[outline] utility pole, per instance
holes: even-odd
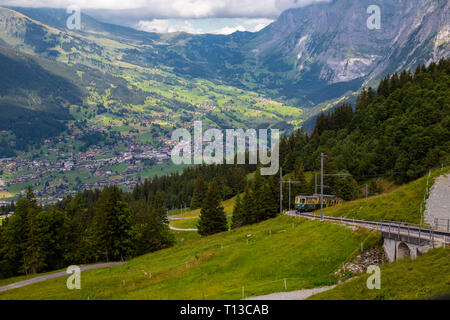
[[[281,215],[283,211],[282,210],[283,195],[282,192],[282,182],[283,184],[282,177],[282,168],[280,168],[280,213]]]
[[[289,211],[291,211],[291,180],[289,180]]]
[[[317,183],[318,185],[317,181],[318,183],[317,178],[318,174],[316,172],[315,175],[315,190],[314,194],[317,194]]]
[[[321,214],[321,221],[323,221],[323,184],[324,170],[323,166],[324,158],[324,153],[321,153],[321,194],[320,198]]]
[[[291,186],[294,184],[302,185],[301,184],[303,183],[299,181],[294,181],[290,179],[287,181],[283,181],[282,183],[290,184],[289,185],[289,212],[291,209],[291,201],[292,199],[291,194],[292,194],[291,190]],[[282,198],[282,188],[280,185],[280,198]],[[280,206],[282,204],[281,200],[280,202]],[[294,197],[295,199],[295,196]]]

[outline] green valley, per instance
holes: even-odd
[[[283,302],[277,310],[268,300],[382,300],[449,299],[450,289],[450,197],[450,50],[448,16],[450,0],[308,0],[230,1],[154,0],[107,2],[74,0],[66,9],[66,0],[33,0],[32,7],[20,7],[29,1],[5,0],[0,7],[0,300],[184,300],[167,304],[156,302],[143,313],[152,317],[162,308],[166,318],[213,315],[212,304],[227,300],[242,300],[232,306],[270,307],[267,318],[282,319],[278,311],[288,311]],[[130,309],[117,305],[102,309],[130,313]],[[294,303],[295,314],[305,313],[302,304]],[[335,307],[319,309],[335,313]],[[252,313],[245,307],[239,315]],[[352,312],[344,305],[345,316]]]

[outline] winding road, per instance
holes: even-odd
[[[65,271],[60,272],[37,277],[0,287],[0,292],[2,292],[18,288],[37,283],[52,279],[71,276]],[[99,269],[117,266],[121,266],[125,264],[125,262],[116,262],[114,263],[106,263],[93,265],[85,266],[80,267],[81,271],[85,271],[90,270]]]
[[[199,230],[197,229],[182,229],[173,227],[170,225],[170,221],[185,220],[199,219],[200,217],[201,216],[187,217],[171,217],[169,216],[168,218],[169,222],[169,226],[170,230],[177,231],[192,232],[196,232]],[[227,217],[232,217],[232,215],[227,215]]]

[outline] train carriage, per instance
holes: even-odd
[[[304,195],[300,195],[295,198],[295,207],[296,211],[303,212],[311,212],[320,209],[321,205],[320,204],[320,200],[321,196],[316,194],[311,196]],[[343,204],[343,199],[333,195],[323,195],[323,207],[325,208]]]

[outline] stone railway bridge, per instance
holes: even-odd
[[[390,262],[403,258],[408,257],[415,259],[419,256],[434,248],[450,245],[450,232],[435,230],[418,225],[400,222],[384,221],[383,220],[376,222],[345,218],[324,216],[323,219],[327,221],[332,221],[365,228],[375,230],[381,234],[384,240],[384,250]],[[310,213],[301,213],[294,211],[289,211],[287,215],[300,217],[304,217],[310,219],[321,219],[321,217]]]

